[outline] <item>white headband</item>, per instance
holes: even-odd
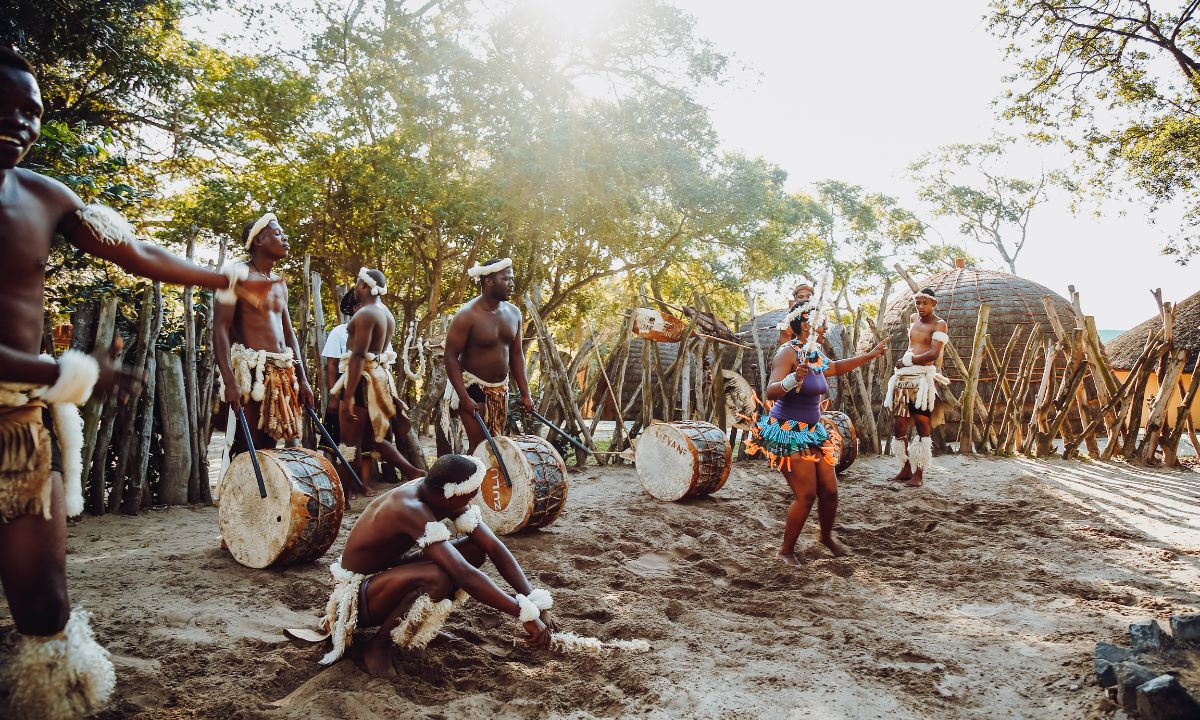
[[[776,329],[782,330],[788,328],[796,318],[809,313],[814,309],[814,304],[812,300],[808,300],[798,305],[778,324]]]
[[[482,276],[492,274],[508,268],[512,266],[512,262],[511,258],[505,258],[489,265],[481,266],[477,263],[468,270],[468,275],[475,280]]]
[[[268,212],[258,219],[252,227],[247,237],[245,244],[245,249],[249,250],[256,236],[273,221],[278,222],[276,215]]]
[[[937,302],[937,298],[934,296],[924,292],[919,292],[914,295],[914,302],[918,298],[925,298]]]
[[[357,279],[367,284],[371,289],[371,294],[375,296],[381,296],[386,294],[386,285],[382,287],[378,285],[375,279],[368,273],[368,268],[362,267],[357,275]]]
[[[469,455],[463,455],[475,464],[476,468],[472,475],[465,480],[459,483],[449,483],[444,486],[444,493],[446,498],[471,494],[477,491],[481,486],[487,470],[487,466],[479,458]]]

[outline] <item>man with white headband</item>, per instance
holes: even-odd
[[[921,487],[924,472],[932,463],[931,428],[941,423],[945,403],[939,397],[940,389],[949,385],[949,380],[940,373],[943,349],[949,340],[947,323],[935,314],[937,299],[933,289],[925,288],[914,295],[917,311],[910,316],[909,349],[897,362],[885,396],[885,406],[893,411],[895,426],[894,454],[903,459],[902,471],[892,479],[911,487]],[[910,443],[910,423],[915,426],[917,438]]]
[[[137,239],[133,227],[115,211],[100,205],[85,205],[74,192],[56,180],[18,166],[39,137],[43,107],[33,69],[19,54],[0,44],[0,253],[6,265],[5,281],[0,288],[0,576],[18,636],[0,669],[9,707],[0,709],[0,716],[18,718],[70,718],[94,714],[108,701],[116,682],[109,654],[94,640],[87,613],[71,607],[66,580],[66,518],[84,512],[81,478],[82,423],[77,407],[94,394],[105,394],[119,386],[127,389],[141,381],[139,370],[122,370],[116,359],[120,346],[101,348],[91,355],[68,349],[58,360],[41,354],[47,265],[56,233],[80,251],[116,264],[128,272],[162,282],[210,288],[231,296],[240,278],[208,270]],[[238,292],[264,295],[272,283],[252,282],[237,288]]]
[[[297,360],[301,355],[288,310],[288,291],[285,283],[279,281],[267,295],[265,302],[257,304],[240,300],[232,304],[218,303],[214,317],[214,353],[219,371],[222,397],[230,405],[230,429],[234,429],[233,416],[238,408],[244,410],[256,449],[273,448],[280,442],[295,444],[302,434],[303,404],[312,405],[315,399],[301,364]],[[250,278],[278,279],[272,268],[285,257],[289,248],[288,238],[273,213],[267,213],[243,227],[242,244],[249,257],[247,261],[229,263],[232,270]],[[226,441],[230,456],[247,450],[242,432],[227,432]]]
[[[442,401],[438,439],[439,453],[449,452],[452,435],[451,414],[456,411],[467,433],[467,452],[471,452],[485,438],[476,416],[481,417],[491,435],[503,435],[507,422],[507,400],[509,377],[514,378],[520,392],[522,410],[528,414],[534,409],[528,387],[522,343],[522,317],[517,307],[508,301],[514,293],[514,277],[511,258],[491,260],[485,265],[476,265],[468,270],[469,276],[479,282],[480,294],[465,304],[452,319],[445,345],[444,359],[448,382]]]
[[[425,473],[411,463],[387,437],[394,429],[398,437],[408,433],[409,421],[405,413],[407,407],[399,397],[393,372],[396,353],[390,348],[395,329],[395,318],[382,300],[387,291],[386,278],[380,270],[361,268],[353,288],[357,308],[347,327],[347,349],[340,359],[338,369],[341,374],[330,393],[339,398],[339,425],[344,445],[340,448],[348,461],[360,460],[360,479],[364,494],[371,497],[375,494],[370,487],[375,455],[399,469],[406,479],[421,478]]]
[[[482,484],[486,468],[481,460],[467,455],[451,454],[440,457],[423,479],[415,480],[380,495],[370,503],[351,529],[341,557],[331,567],[334,584],[321,624],[326,635],[304,638],[314,640],[332,639],[332,648],[319,662],[327,665],[341,658],[352,641],[355,628],[379,628],[359,654],[366,670],[375,675],[393,675],[391,645],[412,649],[423,649],[436,635],[450,613],[470,597],[513,617],[528,635],[527,642],[536,649],[548,649],[556,624],[549,611],[553,601],[548,590],[534,588],[506,545],[482,522],[479,508],[469,504]],[[488,559],[516,593],[509,595],[479,569]]]

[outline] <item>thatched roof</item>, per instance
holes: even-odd
[[[1189,373],[1193,371],[1200,356],[1200,292],[1197,292],[1175,306],[1175,319],[1173,339],[1176,348],[1189,350],[1188,360],[1184,371]],[[1129,370],[1145,347],[1151,333],[1162,328],[1161,318],[1158,314],[1113,339],[1105,346],[1110,362],[1115,369]]]
[[[966,366],[970,365],[970,356],[980,306],[985,302],[990,306],[988,334],[998,353],[1003,353],[1004,347],[1017,329],[1022,328],[1021,342],[1028,338],[1029,329],[1035,323],[1041,323],[1041,333],[1048,335],[1053,333],[1042,300],[1042,296],[1050,296],[1060,322],[1067,328],[1075,327],[1074,314],[1068,301],[1042,285],[1021,277],[997,271],[970,267],[957,268],[936,274],[919,282],[922,287],[932,288],[938,296],[937,314],[947,322],[951,342]],[[891,349],[894,357],[901,357],[908,347],[907,332],[910,316],[915,310],[911,291],[905,286],[902,292],[887,308],[882,331],[885,337],[891,336]],[[1020,352],[1015,352],[1005,373],[1015,378],[1020,362]],[[956,368],[947,360],[944,369],[945,376],[955,381],[962,380]],[[983,376],[980,381],[991,381],[995,378]]]

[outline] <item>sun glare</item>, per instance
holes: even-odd
[[[613,0],[527,0],[528,7],[535,13],[543,17],[557,30],[559,35],[573,39],[583,38],[593,33],[596,29],[613,10],[617,3]]]

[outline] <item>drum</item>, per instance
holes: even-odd
[[[671,501],[711,494],[723,487],[731,470],[731,448],[723,431],[708,422],[681,421],[666,423],[654,423],[638,438],[635,455],[635,463],[638,475],[646,491],[657,499]]]
[[[267,498],[260,497],[250,455],[244,452],[233,459],[220,483],[219,524],[221,535],[235,560],[246,567],[258,568],[310,561],[322,556],[331,546],[339,533],[344,509],[343,490],[333,465],[319,452],[301,448],[286,448],[256,451],[267,492]]]
[[[495,436],[494,441],[511,477],[512,487],[508,487],[486,440],[476,448],[474,455],[490,466],[480,490],[472,503],[480,507],[483,520],[495,533],[510,534],[526,528],[542,528],[555,521],[567,501],[568,485],[565,463],[552,445],[541,437],[529,435],[514,436]]]
[[[837,411],[822,411],[820,421],[832,430],[836,430],[842,436],[842,445],[840,457],[836,467],[836,472],[841,472],[850,467],[857,457],[858,449],[857,433],[851,420],[845,413]]]

